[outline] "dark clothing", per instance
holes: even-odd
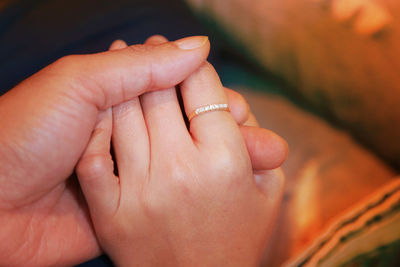
[[[92,53],[107,50],[113,40],[122,39],[129,44],[142,43],[150,36],[156,34],[161,34],[172,40],[191,35],[203,35],[207,33],[193,16],[184,3],[179,0],[114,0],[110,1],[92,0],[11,0],[0,12],[0,96],[21,81],[62,56],[72,54]]]

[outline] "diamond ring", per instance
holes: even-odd
[[[192,112],[190,114],[188,117],[189,121],[190,121],[195,117],[204,113],[206,113],[216,111],[229,111],[229,107],[228,104],[208,104],[210,105],[203,106],[198,108]]]

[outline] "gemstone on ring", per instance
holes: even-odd
[[[188,116],[189,121],[190,121],[196,116],[201,115],[199,114],[215,111],[228,111],[229,113],[229,107],[227,103],[223,103],[221,104],[211,104],[200,107],[196,109]]]

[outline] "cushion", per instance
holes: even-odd
[[[400,143],[397,139],[400,135],[400,74],[400,2],[388,0],[259,0],[186,0],[197,13],[228,36],[230,44],[252,60],[287,83],[294,94],[299,95],[309,105],[315,108],[333,123],[350,131],[357,139],[396,166],[400,168]]]
[[[379,188],[392,180],[395,175],[393,170],[372,153],[361,146],[350,136],[345,132],[335,128],[317,116],[304,110],[280,95],[274,94],[270,88],[266,88],[262,91],[257,91],[246,89],[240,90],[248,102],[253,112],[259,120],[262,127],[273,130],[287,140],[290,150],[289,156],[283,167],[287,180],[284,197],[277,223],[268,247],[264,253],[263,266],[282,266],[283,262],[298,255],[316,239],[332,221],[341,216],[342,213]]]
[[[319,237],[314,243],[307,248],[297,257],[287,262],[285,266],[398,266],[400,262],[400,256],[398,252],[400,248],[400,179],[396,179],[383,187],[351,209],[330,225]]]

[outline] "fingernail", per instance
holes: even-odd
[[[199,48],[206,44],[207,40],[208,42],[208,37],[206,36],[195,36],[191,37],[187,37],[182,39],[180,39],[174,42],[180,49],[185,50],[190,50]]]

